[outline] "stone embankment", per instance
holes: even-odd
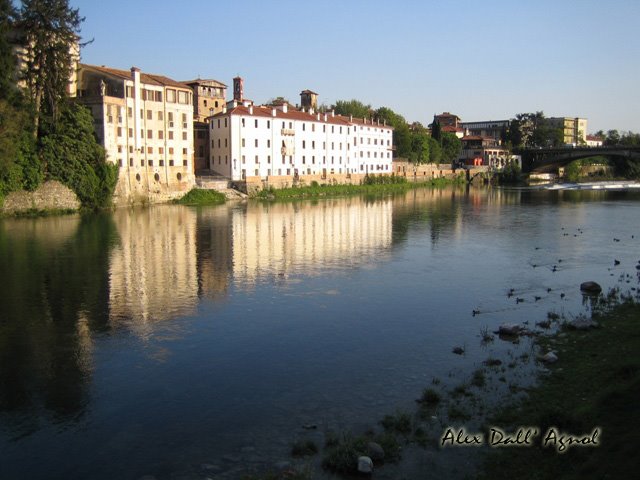
[[[44,183],[33,192],[25,191],[12,192],[5,198],[1,212],[8,215],[23,214],[33,212],[59,212],[76,211],[81,207],[81,202],[73,191],[58,181],[48,181]]]

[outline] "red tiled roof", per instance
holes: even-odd
[[[463,131],[463,129],[459,127],[449,126],[444,126],[440,129],[444,132],[452,133],[461,132]]]
[[[241,115],[273,118],[326,123],[347,126],[354,124],[363,125],[379,128],[393,129],[391,126],[373,123],[369,119],[366,124],[363,119],[354,118],[351,121],[349,117],[339,115],[332,116],[331,113],[326,113],[327,119],[325,122],[323,113],[319,113],[320,117],[318,121],[318,113],[310,114],[310,113],[297,110],[288,110],[286,113],[276,107],[275,111],[277,116],[273,117],[273,107],[254,106],[252,115],[249,112],[249,107],[242,106],[238,106],[230,109],[225,113],[220,112],[212,117],[219,117],[229,115]]]
[[[187,89],[192,89],[187,85],[164,76],[155,74],[148,74],[140,72],[140,79],[142,83],[153,85],[166,86],[170,86]],[[111,68],[103,66],[99,66],[84,64],[80,64],[80,67],[91,69],[105,74],[121,78],[127,80],[131,80],[132,78],[130,70],[123,70]]]

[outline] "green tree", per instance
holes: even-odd
[[[67,0],[22,0],[22,6],[17,24],[21,44],[25,51],[24,55],[25,67],[22,73],[35,114],[34,127],[37,135],[42,115],[45,114],[55,122],[58,116],[59,108],[66,97],[74,61],[75,49],[78,48],[80,25],[85,19],[79,15],[79,11],[70,7]]]
[[[609,130],[606,135],[606,137],[604,141],[604,145],[610,146],[614,146],[620,144],[621,138],[620,134],[619,134],[618,130],[612,129],[614,130]]]
[[[12,46],[9,41],[9,36],[13,27],[12,26],[16,13],[10,0],[0,0],[0,98],[6,99],[10,97],[10,94],[15,88],[13,80],[15,73],[15,59]]]
[[[430,160],[430,138],[426,131],[414,130],[411,136],[411,151],[408,158],[411,162],[419,164],[428,163]]]
[[[353,117],[360,118],[364,118],[371,119],[373,111],[370,105],[366,105],[359,101],[354,99],[347,101],[339,100],[332,106],[336,114],[348,116],[352,115]]]
[[[74,190],[85,207],[94,209],[109,206],[112,194],[118,178],[118,166],[105,163],[105,152],[95,139],[92,115],[88,109],[72,102],[68,102],[61,107],[59,120],[42,140],[41,145],[41,155],[47,167],[47,173],[50,178],[59,180]]]
[[[442,161],[445,163],[452,163],[456,161],[462,149],[462,144],[459,138],[455,134],[451,133],[444,132],[441,139],[442,155]]]
[[[440,164],[442,161],[442,148],[439,142],[430,136],[429,141],[429,149],[430,155],[429,162],[435,164]]]
[[[431,127],[431,136],[440,143],[442,138],[442,133],[441,126],[439,121],[435,119],[434,115],[434,120]]]

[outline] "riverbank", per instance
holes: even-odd
[[[322,185],[314,183],[308,186],[291,187],[279,189],[271,188],[266,188],[259,191],[254,194],[254,198],[262,200],[285,200],[311,198],[334,197],[363,194],[376,194],[399,193],[418,188],[443,187],[453,185],[459,185],[464,184],[464,177],[459,177],[456,179],[448,179],[443,177],[437,178],[424,182],[409,182],[403,177],[395,177],[371,177],[375,179],[392,179],[387,182],[375,181],[371,183],[365,183],[357,185],[349,184]]]
[[[578,479],[624,478],[640,466],[636,452],[640,437],[640,411],[637,406],[640,395],[640,308],[637,290],[633,289],[634,295],[618,299],[617,294],[611,294],[600,311],[592,315],[599,328],[584,330],[563,329],[556,335],[540,338],[537,342],[543,351],[556,351],[559,360],[544,373],[539,384],[529,392],[528,398],[519,405],[504,408],[490,420],[493,424],[508,425],[515,430],[519,426],[532,426],[539,432],[530,447],[493,449],[487,457],[480,479],[537,479],[541,478]],[[570,445],[564,450],[560,441],[560,434],[572,435],[582,443]]]

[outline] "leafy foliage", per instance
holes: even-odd
[[[59,180],[74,190],[85,207],[94,209],[108,206],[118,178],[118,166],[105,163],[105,156],[104,149],[96,142],[91,114],[87,108],[74,103],[67,103],[60,113],[60,119],[55,125],[49,125],[50,132],[41,140],[41,156],[46,167],[47,174],[50,178]]]
[[[41,113],[49,115],[55,120],[58,116],[59,109],[65,100],[70,76],[73,66],[73,50],[79,38],[80,25],[85,18],[80,17],[78,9],[70,8],[68,0],[22,0],[22,6],[16,28],[21,34],[20,42],[25,51],[26,67],[22,73],[32,103],[36,113],[35,122],[36,132],[39,125]]]
[[[332,106],[336,114],[348,116],[353,114],[353,117],[372,119],[372,112],[371,105],[366,105],[359,101],[354,99],[347,101],[339,100]]]
[[[180,199],[176,201],[176,203],[190,206],[209,205],[222,204],[227,200],[223,193],[213,190],[208,190],[195,188],[191,190],[184,196]]]

